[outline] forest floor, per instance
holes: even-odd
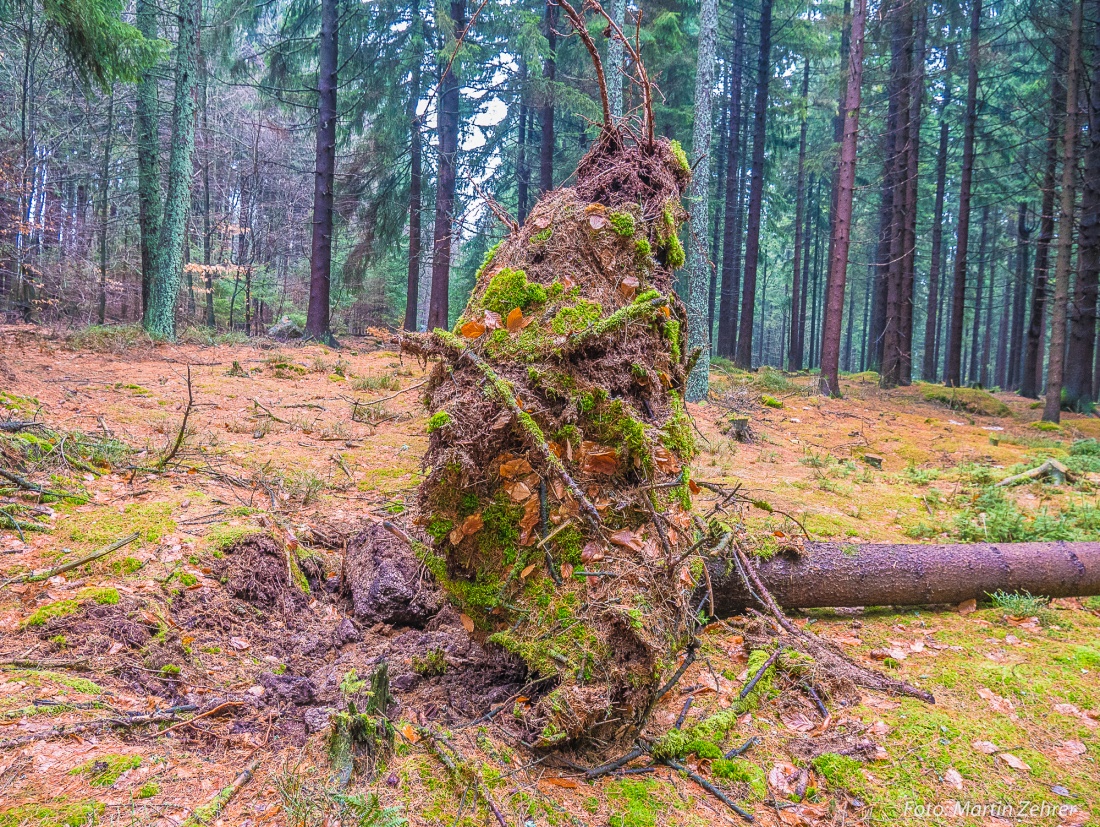
[[[0,523],[0,581],[72,561],[137,531],[139,537],[105,557],[43,581],[13,582],[0,590],[0,825],[154,824],[303,825],[344,824],[497,824],[480,791],[488,789],[508,825],[705,825],[743,822],[718,800],[670,768],[591,781],[503,739],[489,710],[522,715],[522,681],[500,672],[446,608],[422,630],[361,621],[334,589],[355,533],[413,507],[428,435],[416,388],[426,371],[379,339],[348,340],[340,350],[268,342],[156,345],[122,332],[55,336],[27,327],[0,327],[0,418],[44,422],[61,444],[34,429],[0,434],[0,466],[76,495],[34,511],[27,491],[0,499],[24,530]],[[688,762],[766,824],[1100,824],[1100,599],[1039,601],[1004,597],[970,606],[810,611],[794,617],[866,664],[886,669],[936,695],[935,705],[868,692],[823,720],[813,701],[796,691],[771,694],[741,720],[722,748],[761,738],[744,757],[721,764],[698,756]],[[1041,430],[1034,405],[1013,395],[916,386],[882,392],[871,375],[846,376],[840,401],[814,395],[812,376],[737,372],[718,365],[710,403],[690,407],[702,437],[694,478],[740,484],[762,505],[741,515],[759,554],[799,531],[780,510],[795,517],[814,539],[896,542],[1100,537],[1100,419],[1067,415],[1060,430]],[[330,781],[326,712],[358,696],[375,663],[388,661],[395,699],[396,746],[372,781],[358,776],[341,792]],[[670,727],[691,695],[688,724],[730,706],[748,676],[748,652],[735,627],[715,623],[704,631],[700,656],[653,713],[655,726]],[[265,530],[311,552],[311,596],[282,592],[279,557],[259,547],[231,554],[235,540]],[[1073,484],[1033,483],[993,490],[993,480],[1058,457],[1075,472]],[[447,731],[458,771],[445,768],[420,727]],[[734,442],[719,432],[731,412],[750,416],[751,442]],[[222,811],[202,810],[248,766],[255,771]],[[163,469],[156,466],[176,439],[188,400],[188,367],[193,401],[183,446]],[[65,444],[89,466],[74,472]]]

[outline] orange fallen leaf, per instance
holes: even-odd
[[[522,311],[519,307],[515,307],[507,315],[505,323],[506,327],[509,332],[514,332],[521,329],[524,317]]]
[[[995,744],[989,741],[982,741],[980,740],[972,742],[972,746],[976,751],[988,755],[994,754],[999,749]]]
[[[464,628],[468,633],[473,633],[475,626],[475,624],[472,618],[463,613],[459,615],[460,622]]]
[[[521,579],[526,579],[536,567],[536,564],[530,564],[522,570],[520,575]]]
[[[637,277],[633,276],[627,276],[620,281],[618,288],[621,295],[626,299],[631,299],[636,293],[640,283]]]
[[[641,539],[638,535],[628,529],[620,529],[611,533],[608,539],[614,544],[620,546],[639,552],[642,550],[643,546]]]
[[[568,789],[576,789],[580,787],[580,785],[576,780],[568,778],[546,777],[543,780],[547,783],[556,786]]]
[[[481,514],[471,514],[465,518],[462,524],[461,529],[463,536],[469,536],[475,534],[483,527],[484,523]]]
[[[526,459],[522,458],[518,458],[504,462],[499,466],[499,473],[502,478],[510,479],[519,476],[525,475],[532,472],[532,467]]]
[[[962,615],[968,615],[976,610],[977,606],[974,598],[963,601],[957,605],[957,611]]]
[[[477,339],[486,333],[486,327],[483,323],[476,321],[470,321],[463,324],[460,329],[460,333],[464,338],[473,339]]]
[[[560,572],[563,579],[568,579],[572,577],[574,572],[574,566],[569,563],[563,563],[560,568]]]
[[[690,491],[694,496],[700,493],[701,489],[695,481],[691,479],[688,480],[688,486]]]
[[[410,723],[406,723],[400,730],[402,737],[410,743],[415,744],[421,739],[419,734],[414,725]]]
[[[998,755],[997,757],[1009,766],[1017,770],[1028,772],[1030,772],[1031,769],[1029,765],[1014,755],[1006,752]]]
[[[581,561],[586,564],[604,559],[604,552],[602,547],[594,541],[590,541],[583,548],[581,554]]]

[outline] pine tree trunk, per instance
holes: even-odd
[[[1027,203],[1020,201],[1017,210],[1017,237],[1013,307],[1010,334],[1010,352],[1004,387],[1008,389],[1015,389],[1019,387],[1025,347],[1024,342],[1024,324],[1026,305],[1028,262],[1028,237],[1030,232],[1027,226]]]
[[[821,348],[821,392],[834,396],[839,395],[839,351],[849,247],[851,236],[852,210],[855,181],[863,60],[864,30],[868,0],[855,0],[852,14],[844,127],[840,153],[835,220],[832,230],[832,249]]]
[[[434,227],[431,294],[427,324],[428,330],[449,328],[449,280],[453,235],[459,119],[459,84],[453,65],[447,67],[444,61],[445,72],[442,77],[439,101],[438,130],[438,159],[435,221]],[[465,28],[465,0],[450,0],[450,13],[456,38]],[[451,48],[458,48],[457,43],[452,43]]]
[[[98,292],[98,324],[103,325],[106,319],[107,257],[108,202],[111,156],[114,126],[114,90],[112,86],[109,100],[100,179],[99,220],[99,266],[100,270]]]
[[[336,143],[339,0],[321,0],[321,27],[319,47],[318,94],[318,117],[316,130],[315,181],[310,266],[310,288],[305,337],[321,341],[330,340],[330,302],[333,236],[334,232],[334,192]]]
[[[753,144],[748,211],[748,221],[739,336],[736,349],[735,364],[742,369],[751,369],[756,285],[759,262],[763,190],[763,167],[765,159],[766,122],[769,85],[772,71],[771,56],[772,0],[761,0],[760,37],[754,110]]]
[[[966,375],[969,382],[978,382],[979,339],[982,322],[982,305],[987,254],[989,208],[987,204],[982,210],[981,226],[979,240],[977,279],[974,296],[974,311],[972,320],[969,367]]]
[[[1058,246],[1055,270],[1055,286],[1052,308],[1045,405],[1042,420],[1055,423],[1060,422],[1061,403],[1065,366],[1066,326],[1071,263],[1073,254],[1076,181],[1076,165],[1079,57],[1083,0],[1072,0],[1072,17],[1070,26],[1066,78],[1066,102],[1062,154],[1062,181],[1058,230]]]
[[[527,146],[528,142],[528,125],[530,108],[528,104],[528,98],[529,90],[527,61],[521,58],[519,69],[519,97],[520,101],[517,137],[517,221],[521,226],[525,223],[529,208],[529,202],[530,172]]]
[[[713,129],[712,102],[716,59],[718,0],[702,0],[701,7],[694,103],[694,122],[692,152],[695,159],[689,194],[691,236],[689,240],[688,342],[691,349],[700,348],[700,354],[687,381],[686,398],[690,401],[699,401],[706,398],[709,389],[710,333],[708,298],[711,268],[705,242],[709,235],[710,146]]]
[[[616,119],[623,117],[623,77],[622,72],[624,60],[624,45],[618,38],[610,37],[608,45],[607,77],[608,99],[612,116]],[[627,0],[613,0],[612,11],[612,17],[625,33]],[[524,219],[520,218],[518,222],[522,225]]]
[[[549,52],[544,62],[544,96],[540,112],[540,168],[539,189],[540,195],[554,188],[553,177],[555,140],[554,123],[555,108],[553,87],[556,79],[556,60],[557,36],[555,30],[558,6],[551,0],[547,0],[544,17],[544,33],[547,39]]]
[[[1050,247],[1054,237],[1054,206],[1059,140],[1060,113],[1065,101],[1064,77],[1066,56],[1065,50],[1056,44],[1051,83],[1050,109],[1038,237],[1036,247],[1034,283],[1023,370],[1019,392],[1021,396],[1037,399],[1042,386],[1043,368],[1041,356],[1044,346]]]
[[[993,238],[987,256],[988,279],[986,291],[984,318],[985,322],[984,337],[979,368],[978,382],[984,388],[989,387],[989,370],[991,354],[991,338],[993,326],[992,306],[994,289],[996,280],[996,255],[999,233],[999,216],[995,216],[994,221]]]
[[[956,232],[956,252],[953,279],[953,300],[947,346],[947,354],[945,368],[945,383],[950,386],[962,385],[962,348],[971,203],[977,109],[978,60],[982,5],[982,0],[971,0],[971,21],[968,60],[968,81],[964,129],[963,156],[959,196],[959,214]]]
[[[159,158],[160,153],[158,88],[155,69],[151,67],[142,74],[136,88],[135,109],[136,150],[138,173],[138,196],[142,278],[142,318],[146,320],[150,305],[150,288],[158,270],[157,256],[162,216]],[[136,0],[136,25],[145,38],[152,40],[158,37],[157,16],[157,4],[152,0]]]
[[[1008,338],[1011,321],[1010,309],[1012,305],[1009,294],[1014,292],[1013,275],[1014,270],[1015,252],[1011,252],[1009,258],[1009,265],[1006,271],[1005,283],[1002,289],[1002,309],[1000,321],[998,327],[998,341],[996,357],[996,367],[994,375],[994,385],[1003,390],[1007,385],[1008,361]]]
[[[803,250],[801,270],[802,275],[801,294],[798,298],[798,327],[800,331],[798,347],[800,362],[803,366],[812,361],[812,351],[815,345],[815,336],[812,330],[807,338],[808,327],[812,318],[808,313],[809,297],[811,293],[810,281],[811,277],[811,218],[818,209],[815,194],[820,192],[820,182],[811,173],[807,194],[807,202],[803,225]],[[807,350],[807,342],[809,346],[809,354]]]
[[[149,307],[145,327],[154,338],[175,339],[175,314],[182,273],[184,247],[190,203],[195,139],[194,116],[194,91],[197,79],[198,30],[200,6],[199,0],[180,0],[179,7],[175,89],[172,118],[172,137],[163,218],[160,230],[156,277],[151,286]]]
[[[1065,396],[1067,404],[1076,411],[1088,411],[1096,397],[1093,369],[1096,334],[1098,282],[1100,278],[1100,137],[1096,131],[1100,126],[1100,59],[1100,26],[1094,22],[1094,39],[1092,75],[1088,100],[1088,126],[1089,142],[1086,148],[1078,245],[1078,269],[1070,315],[1069,345],[1065,373]]]
[[[922,374],[924,381],[935,381],[937,377],[937,350],[936,345],[939,323],[938,309],[940,298],[940,276],[941,272],[943,225],[949,126],[945,116],[950,88],[950,82],[948,78],[944,104],[941,110],[940,131],[936,171],[936,190],[931,233],[931,249],[929,269],[929,281]]]
[[[214,281],[212,263],[213,228],[211,221],[211,185],[210,181],[211,151],[211,136],[209,124],[208,101],[209,78],[204,54],[200,54],[200,74],[202,86],[202,134],[203,156],[202,170],[203,188],[203,253],[205,305],[204,322],[207,327],[215,330],[216,322],[214,304]]]
[[[805,186],[806,174],[805,165],[808,125],[808,93],[810,64],[807,56],[804,65],[801,94],[802,105],[796,191],[796,206],[794,224],[793,271],[792,283],[792,310],[802,290],[801,251],[803,241],[802,230],[802,222],[805,204]],[[802,369],[802,338],[804,334],[799,324],[799,314],[792,311],[787,363],[789,371],[798,371]]]
[[[406,118],[409,124],[410,155],[409,216],[409,243],[407,269],[406,305],[403,328],[408,331],[416,330],[421,259],[422,163],[421,119],[417,111],[421,90],[421,64],[423,53],[422,29],[419,0],[413,0],[410,12],[412,20],[412,31],[408,40],[413,57],[409,97],[406,109]]]
[[[898,382],[905,387],[912,383],[914,305],[914,291],[916,260],[920,136],[924,91],[927,38],[927,8],[923,3],[915,6],[916,19],[915,26],[916,30],[910,67],[909,112],[909,140],[907,148],[907,197],[905,209],[904,248],[900,304],[899,349],[900,364]]]
[[[723,199],[725,190],[727,147],[729,135],[729,109],[728,105],[730,76],[729,68],[727,65],[723,74],[723,91],[717,106],[721,113],[718,131],[718,144],[715,151],[718,167],[715,179],[713,217],[710,229],[708,306],[708,321],[707,328],[711,351],[715,350],[716,335],[715,318],[718,284],[718,273],[721,260],[721,242]]]
[[[735,348],[736,330],[736,284],[740,243],[739,220],[741,209],[741,155],[742,65],[745,28],[743,11],[738,8],[731,64],[730,124],[727,148],[727,171],[723,223],[723,254],[717,342],[717,355],[728,358],[732,356]]]

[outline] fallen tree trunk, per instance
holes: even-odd
[[[778,555],[757,565],[758,576],[780,605],[787,608],[952,604],[998,591],[1022,592],[1053,597],[1100,595],[1100,542],[1031,542],[998,544],[870,544],[808,543],[799,556]],[[714,595],[714,614],[721,617],[737,614],[756,603],[747,590],[742,576],[724,559],[713,559],[707,562]]]

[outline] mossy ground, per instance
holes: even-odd
[[[868,694],[853,708],[832,707],[835,729],[845,717],[884,746],[886,759],[858,764],[826,757],[796,762],[810,771],[818,800],[830,808],[851,794],[868,804],[862,814],[871,825],[928,825],[904,809],[907,803],[1032,801],[1074,805],[1096,817],[1099,750],[1093,719],[1054,709],[1067,703],[1084,713],[1100,709],[1100,600],[1055,602],[1043,623],[1013,625],[1002,608],[984,604],[974,613],[870,610],[855,618],[821,610],[796,617],[858,659],[882,667],[872,650],[904,649],[893,673],[934,692],[935,707]],[[1029,519],[1097,507],[1097,454],[1084,440],[1100,438],[1100,420],[1066,414],[1061,431],[1044,433],[1031,426],[1040,413],[1009,394],[992,394],[1011,409],[1011,416],[983,416],[925,400],[919,388],[881,391],[874,376],[843,377],[844,399],[828,400],[808,394],[811,374],[737,373],[718,363],[713,375],[716,396],[726,394],[749,415],[756,441],[736,444],[718,432],[725,404],[686,405],[701,434],[684,421],[697,450],[693,479],[741,483],[774,511],[748,507],[744,518],[763,548],[773,531],[798,532],[777,510],[793,513],[816,537],[850,542],[950,540],[960,536],[960,520],[981,527],[977,499],[992,482],[1053,457],[1068,465],[1080,479],[1065,487],[1038,482],[1011,487],[1003,497]],[[183,345],[130,348],[122,357],[90,351],[16,348],[18,380],[4,392],[46,417],[64,416],[68,387],[39,377],[85,370],[102,377],[102,386],[79,386],[81,405],[103,417],[113,432],[155,455],[174,434],[185,389],[176,362],[191,361],[199,409],[192,441],[241,477],[268,482],[293,470],[306,471],[324,484],[309,507],[274,482],[276,502],[293,513],[293,528],[321,516],[385,513],[412,502],[429,434],[414,390],[384,404],[401,417],[374,427],[350,421],[350,405],[336,401],[327,374],[307,370],[319,356],[332,364],[338,354],[315,345],[281,350],[282,361],[307,367],[293,382],[265,369],[249,378],[224,374],[234,359],[249,373],[272,353],[233,343],[214,349]],[[211,583],[203,568],[272,509],[266,489],[233,489],[183,470],[157,479],[117,472],[88,483],[90,503],[59,505],[55,528],[2,557],[4,575],[57,564],[140,530],[144,539],[68,577],[73,586],[46,583],[0,592],[0,638],[39,640],[17,624],[50,599],[47,589],[72,600],[82,588],[115,588],[123,599],[169,599],[164,590],[183,586],[177,571]],[[169,738],[134,742],[106,732],[96,742],[45,741],[27,758],[35,763],[4,790],[0,827],[84,825],[95,811],[100,823],[151,823],[147,804],[206,801],[233,779],[255,747],[228,739],[214,751]],[[500,738],[494,725],[482,725],[451,733],[513,823],[564,825],[652,824],[696,827],[722,822],[721,804],[671,770],[589,784],[567,772],[522,769],[530,760]],[[110,671],[85,673],[51,669],[0,669],[0,710],[6,730],[101,718],[109,712],[77,703],[144,709],[149,700]],[[347,790],[398,807],[413,825],[495,823],[488,809],[447,772],[421,742],[404,741],[399,720],[396,747],[377,783]],[[704,740],[726,750],[757,734],[764,741],[738,760],[686,759],[711,780],[724,783],[765,824],[775,824],[774,809],[763,804],[766,775],[780,761],[791,761],[787,741],[806,737],[784,725],[780,698],[768,697],[724,734]],[[290,804],[276,781],[290,772],[325,787],[329,771],[320,733],[301,750],[274,739],[263,767],[223,814],[227,824],[289,820]],[[699,691],[685,726],[690,729],[734,706],[749,655],[733,633],[718,626],[704,634],[701,656],[679,685],[710,685],[717,673],[719,692]],[[211,666],[202,679],[240,691],[249,675],[276,668],[252,649],[237,653],[227,639],[200,636],[155,665]],[[416,365],[354,339],[341,354],[352,376],[394,375],[403,389],[424,378]],[[143,762],[114,788],[89,786],[87,775],[68,772],[98,757],[140,753]],[[682,707],[683,696],[672,692],[654,711],[654,724],[667,731]],[[262,439],[252,439],[258,419],[253,396],[292,424],[273,423]],[[547,595],[547,629],[570,606]],[[365,402],[395,393],[382,387],[354,392]],[[562,534],[557,555],[577,554],[575,539]],[[1067,761],[1064,741],[1084,744],[1085,754]],[[153,396],[114,390],[115,382],[138,384]],[[331,456],[338,450],[356,480],[352,486]],[[981,827],[984,819],[965,815],[944,824]],[[1013,770],[998,754],[1020,757],[1031,771]],[[990,741],[1000,749],[991,756],[972,748],[975,741]],[[782,410],[761,405],[763,393],[783,402]],[[978,688],[1013,704],[995,708]],[[961,791],[946,781],[951,768],[963,778]],[[882,470],[867,465],[865,454],[883,457]],[[4,531],[0,543],[14,549],[17,537]]]

